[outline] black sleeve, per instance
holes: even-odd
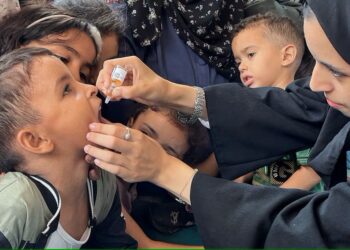
[[[125,232],[125,221],[121,214],[121,206],[118,194],[117,192],[113,202],[113,204],[106,218],[99,224],[93,228],[90,238],[84,246],[84,248],[131,248],[137,248],[137,242],[130,236]]]
[[[235,183],[231,181],[211,177],[201,174],[196,174],[193,181],[191,191],[192,210],[202,239],[205,247],[218,247],[271,248],[319,248],[350,247],[350,233],[349,229],[350,215],[350,183],[339,184],[327,192],[319,192],[315,193],[294,189],[285,189],[263,186],[256,186]]]
[[[315,142],[326,115],[328,107],[322,94],[313,92],[308,88],[308,78],[293,83],[285,90],[277,88],[260,88],[252,89],[243,87],[237,84],[226,84],[210,86],[205,91],[210,127],[210,134],[219,168],[222,177],[232,179],[276,160],[287,153],[311,147]]]
[[[11,249],[12,247],[10,243],[7,239],[3,234],[4,233],[0,232],[0,249]]]

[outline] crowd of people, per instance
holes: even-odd
[[[349,0],[316,0],[298,1],[259,0],[247,1],[122,1],[84,0],[16,1],[6,0],[0,6],[0,86],[0,248],[186,248],[231,247],[261,248],[270,247],[295,247],[330,248],[350,246],[347,210],[350,199],[348,177],[350,144],[348,139],[350,110],[350,53],[347,42],[350,38]],[[118,64],[128,70],[123,85],[111,88],[111,73]],[[187,242],[180,238],[192,227],[200,240]],[[151,230],[170,236],[171,241],[152,235]],[[107,104],[103,101],[108,94],[112,101]]]

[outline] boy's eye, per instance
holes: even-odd
[[[64,96],[68,94],[70,94],[68,93],[72,90],[71,89],[69,84],[66,84],[64,88],[63,94]]]
[[[257,53],[253,52],[249,52],[251,53],[248,53],[248,58],[250,58],[255,57],[253,56]]]

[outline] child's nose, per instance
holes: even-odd
[[[87,97],[89,97],[96,96],[98,92],[98,90],[96,86],[95,85],[85,84],[84,85],[85,89],[86,88]]]
[[[245,70],[247,70],[247,67],[245,63],[241,62],[239,65],[238,70],[239,68],[240,73],[241,73]]]

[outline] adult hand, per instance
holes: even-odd
[[[138,102],[149,105],[160,105],[166,97],[170,82],[162,78],[155,73],[138,58],[134,56],[128,57],[114,59],[105,61],[103,68],[100,72],[97,80],[96,85],[102,93],[111,97],[111,100],[132,99]],[[120,65],[127,69],[128,72],[122,86],[113,89],[112,93],[109,93],[111,82],[111,74],[115,65]]]
[[[156,183],[164,167],[172,161],[176,159],[166,153],[159,143],[137,130],[130,129],[128,128],[121,124],[110,124],[94,123],[90,125],[91,132],[88,133],[87,138],[92,144],[85,146],[84,150],[89,155],[95,159],[94,162],[97,166],[119,176],[128,182],[149,181]],[[128,130],[129,129],[130,134],[129,139],[126,135]]]

